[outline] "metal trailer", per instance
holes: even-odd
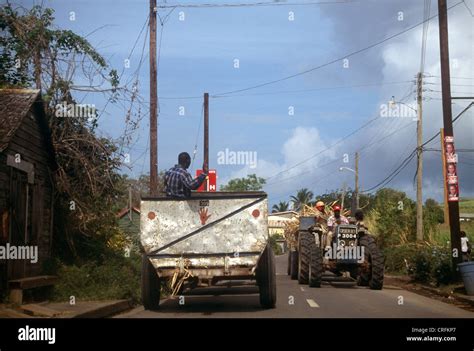
[[[269,242],[267,215],[267,194],[263,192],[207,192],[205,193],[193,193],[189,199],[178,199],[167,197],[142,197],[140,225],[141,229],[140,238],[144,253],[142,261],[142,298],[145,309],[157,309],[159,305],[161,283],[172,278],[176,273],[188,275],[187,288],[214,286],[220,281],[239,280],[251,280],[259,287],[260,303],[264,308],[274,308],[276,300],[275,258]]]

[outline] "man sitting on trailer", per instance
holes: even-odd
[[[166,194],[171,197],[187,198],[191,196],[191,190],[196,190],[203,183],[207,176],[208,172],[207,165],[203,165],[203,172],[196,178],[194,180],[187,170],[191,163],[191,156],[186,152],[181,152],[178,157],[178,164],[176,165],[165,173],[164,181]]]

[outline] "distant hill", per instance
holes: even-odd
[[[459,204],[460,206],[460,212],[463,213],[474,213],[474,199],[470,198],[472,199],[467,198],[469,199],[461,199]]]

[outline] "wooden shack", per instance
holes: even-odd
[[[52,176],[56,168],[50,130],[47,123],[39,90],[19,89],[0,89],[0,257],[0,276],[0,288],[5,289],[10,281],[10,288],[14,289],[12,282],[16,283],[17,289],[21,289],[38,285],[34,278],[41,275],[44,262],[50,258],[52,247],[52,231],[54,190]],[[25,248],[37,249],[37,261],[23,255],[33,253]],[[40,284],[46,286],[44,276]]]

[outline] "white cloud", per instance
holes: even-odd
[[[335,159],[337,154],[334,149],[325,150],[331,142],[322,137],[318,129],[314,127],[308,128],[299,126],[292,130],[290,136],[283,144],[280,151],[284,161],[280,163],[268,161],[259,157],[257,168],[252,168],[248,165],[234,172],[228,177],[219,179],[219,184],[226,184],[230,179],[244,177],[249,174],[255,173],[260,177],[266,178],[271,177],[267,182],[266,190],[270,192],[272,196],[276,196],[293,192],[300,188],[307,186],[313,181],[317,175],[324,173],[325,168],[323,165]]]

